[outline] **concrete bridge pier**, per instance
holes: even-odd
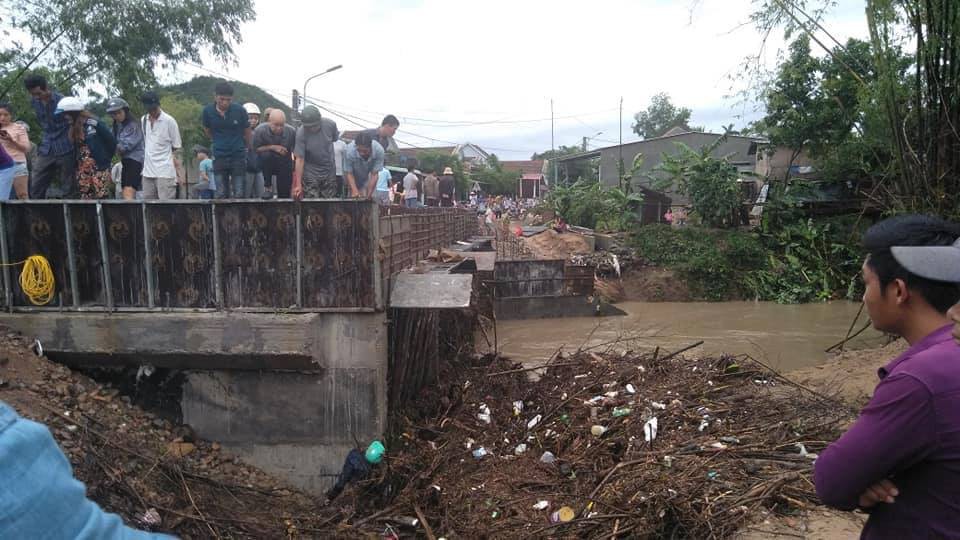
[[[0,322],[36,335],[53,359],[74,367],[92,367],[144,365],[184,370],[186,377],[181,400],[183,419],[201,438],[222,443],[223,447],[264,470],[284,478],[302,489],[321,493],[333,482],[345,455],[354,446],[383,436],[387,415],[386,320],[385,312],[330,313],[277,315],[248,313],[126,313],[121,316],[68,313],[0,314]]]

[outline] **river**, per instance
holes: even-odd
[[[530,366],[543,362],[560,347],[570,350],[586,345],[595,345],[612,341],[622,337],[630,337],[632,342],[618,344],[617,348],[641,350],[658,346],[665,352],[671,352],[701,340],[706,343],[692,352],[711,354],[747,354],[767,362],[777,369],[786,371],[824,363],[828,357],[824,350],[844,338],[860,307],[859,303],[837,301],[829,303],[786,305],[764,302],[678,303],[623,302],[615,306],[627,312],[627,316],[596,318],[567,318],[509,321],[498,321],[497,338],[502,353]],[[864,348],[884,344],[883,335],[871,328],[847,344],[847,348]],[[866,323],[865,312],[856,324],[856,331]]]

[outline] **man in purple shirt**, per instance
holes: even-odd
[[[945,312],[960,300],[960,226],[933,217],[910,215],[888,219],[869,228],[862,242],[868,254],[861,271],[866,288],[863,300],[875,328],[902,337],[911,345],[909,349],[878,371],[880,380],[869,403],[849,430],[820,454],[813,471],[818,496],[826,505],[846,510],[861,509],[870,514],[861,538],[960,538],[960,346],[951,338],[952,323]]]

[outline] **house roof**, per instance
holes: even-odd
[[[521,177],[522,180],[542,180],[545,176],[541,173],[530,173],[528,174],[522,174]]]
[[[531,173],[541,174],[544,166],[544,160],[522,160],[518,161],[499,161],[504,171],[509,172],[515,172],[525,176],[528,173],[533,174]]]
[[[559,163],[570,161],[577,161],[600,156],[602,151],[613,149],[620,147],[631,147],[637,145],[642,145],[650,142],[682,137],[690,135],[702,135],[720,138],[725,134],[690,131],[682,131],[676,133],[676,127],[666,134],[662,136],[625,143],[622,145],[613,145],[590,151],[560,157],[555,159]],[[769,142],[762,138],[753,136],[729,134],[728,138],[746,139],[761,144]]]
[[[420,154],[426,152],[436,152],[446,154],[453,154],[457,148],[456,146],[443,146],[441,147],[407,147],[399,149],[399,154],[408,158],[415,158]]]

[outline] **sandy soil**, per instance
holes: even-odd
[[[593,249],[583,236],[573,233],[566,233],[560,234],[551,229],[547,229],[543,232],[523,239],[524,246],[529,249],[540,259],[563,259],[568,260],[575,255],[586,255],[592,253]]]
[[[666,268],[653,266],[633,266],[625,272],[621,279],[626,301],[661,302],[687,302],[693,300],[690,292],[683,280],[677,277],[672,270]]]
[[[842,353],[821,365],[796,370],[787,374],[795,381],[826,393],[838,392],[843,399],[855,405],[864,405],[869,399],[878,381],[877,370],[905,350],[908,345],[901,338],[883,347]]]
[[[838,355],[823,365],[796,370],[786,374],[792,379],[813,389],[830,394],[836,393],[844,400],[858,406],[864,405],[869,399],[878,381],[877,369],[905,350],[908,345],[902,340],[897,340],[883,347],[847,352]],[[857,539],[867,515],[857,512],[841,512],[822,507],[818,507],[797,518],[770,517],[745,530],[738,538],[742,540],[762,540],[797,537],[812,540]]]

